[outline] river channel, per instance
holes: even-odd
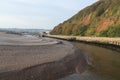
[[[77,42],[72,42],[72,44],[89,55],[90,55],[92,59],[91,63],[93,64],[87,67],[89,68],[84,72],[82,74],[76,73],[73,74],[65,77],[61,79],[58,80],[120,80],[120,52],[119,52],[109,49],[97,46],[83,43]]]

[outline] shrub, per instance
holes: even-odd
[[[106,30],[100,32],[100,36],[109,37],[120,37],[120,24],[116,24],[110,27]]]
[[[77,29],[74,29],[73,34],[73,35],[77,35],[84,36],[86,31],[87,31],[88,27],[88,25],[80,25],[76,27],[75,28]]]

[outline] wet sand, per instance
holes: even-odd
[[[81,73],[82,72],[87,68],[87,64],[85,59],[84,56],[83,52],[82,52],[71,44],[71,43],[65,41],[48,38],[39,39],[38,37],[29,35],[19,36],[21,35],[8,34],[1,32],[0,33],[0,80],[54,80],[65,76],[69,74],[72,74],[77,71]]]
[[[36,36],[28,35],[20,35],[12,34],[8,34],[4,32],[0,32],[0,45],[45,45],[54,44],[58,43],[57,40],[49,38],[42,38],[42,39]]]

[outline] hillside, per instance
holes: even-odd
[[[58,25],[52,30],[51,34],[60,35],[71,35],[88,36],[96,36],[113,37],[120,37],[120,7],[119,3],[120,5],[120,0],[99,0],[99,1],[90,6],[87,7],[82,10],[75,15],[71,18],[66,21],[63,22]]]

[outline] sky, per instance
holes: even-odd
[[[92,4],[99,0],[0,0],[0,28],[25,28],[42,29],[52,29],[57,25],[60,23],[61,23],[70,18],[77,13],[82,9]]]

